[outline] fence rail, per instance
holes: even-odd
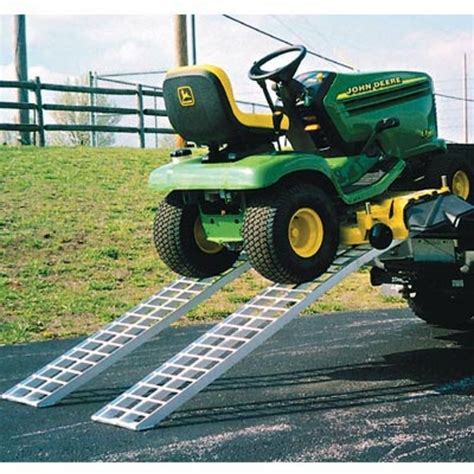
[[[33,102],[24,103],[8,101],[0,101],[0,109],[34,110],[36,118],[36,124],[0,123],[0,130],[38,133],[38,141],[40,146],[46,146],[46,132],[70,131],[85,132],[90,132],[94,135],[99,132],[136,134],[139,139],[140,147],[144,148],[146,134],[173,134],[177,133],[171,128],[159,127],[147,127],[145,123],[145,117],[167,117],[166,110],[162,109],[144,107],[144,97],[163,98],[163,92],[156,88],[152,90],[144,89],[142,85],[132,88],[95,87],[61,84],[42,83],[38,76],[34,81],[0,81],[0,89],[13,88],[27,90],[33,93],[35,98]],[[44,111],[86,112],[91,114],[91,123],[85,124],[57,124],[45,123]],[[43,99],[43,91],[64,92],[89,94],[90,100],[88,105],[45,103]],[[137,116],[137,126],[97,125],[95,118],[95,114],[107,114]],[[137,103],[136,108],[126,107],[104,106],[95,105],[95,95],[136,97]]]

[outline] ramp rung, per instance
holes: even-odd
[[[198,280],[182,277],[136,306],[114,321],[59,357],[3,394],[4,399],[39,407],[49,406],[54,404],[139,346],[157,334],[228,283],[238,277],[250,268],[250,264],[241,258],[230,270],[219,276]]]
[[[37,378],[40,380],[44,380],[48,382],[52,381],[51,380],[50,378],[40,375],[37,375]],[[66,382],[59,380],[56,379],[56,380],[53,382],[58,383],[63,385],[67,383]]]
[[[165,364],[163,367],[163,369],[168,368],[173,368],[173,369],[177,368],[183,370],[187,370],[193,367],[174,363],[168,363],[170,364]],[[206,370],[202,368],[198,368],[200,369],[196,369],[200,372],[206,372]]]
[[[344,263],[333,265],[329,272],[316,280],[296,287],[285,285],[273,285],[251,300],[188,346],[95,414],[93,420],[135,430],[142,430],[151,428],[228,370],[272,335],[287,324],[303,310],[343,279],[364,265],[385,252],[363,246],[341,248],[335,260],[344,259]],[[265,327],[256,329],[248,326],[248,318],[257,319],[269,310],[276,311],[279,315],[265,319]],[[210,348],[208,352],[201,356],[193,353],[196,347]],[[216,351],[220,351],[221,356],[211,360],[207,355]],[[249,308],[260,313],[250,316],[244,314]],[[278,295],[269,299],[268,294]],[[243,330],[247,337],[240,337]],[[231,348],[227,347],[228,343],[235,344]],[[236,324],[240,316],[242,324]],[[183,376],[191,380],[182,380]],[[194,373],[194,377],[189,376]]]

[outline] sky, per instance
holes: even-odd
[[[474,16],[358,15],[238,15],[238,18],[294,43],[306,45],[309,49],[351,65],[363,71],[386,70],[418,70],[428,72],[434,79],[436,92],[458,96],[463,95],[463,54],[468,53],[468,95],[474,99]],[[28,60],[30,79],[40,75],[42,81],[59,82],[93,71],[103,74],[110,73],[168,69],[174,66],[172,15],[125,16],[113,15],[79,16],[43,15],[27,15]],[[282,45],[276,41],[249,30],[219,15],[196,15],[198,62],[219,65],[229,73],[237,99],[264,102],[260,88],[246,77],[252,62]],[[453,141],[463,141],[463,102],[439,97],[437,103],[440,136]],[[0,79],[13,79],[12,15],[0,15]],[[331,70],[343,72],[343,69],[308,55],[299,70]],[[142,76],[129,79],[159,85],[163,76]],[[474,136],[474,101],[470,106],[470,142]],[[0,89],[0,100],[13,100],[12,96]],[[12,112],[0,111],[0,120],[5,121]],[[137,139],[129,136],[124,143],[135,144]]]

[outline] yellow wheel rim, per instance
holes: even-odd
[[[458,170],[454,175],[452,181],[452,192],[463,199],[469,198],[471,185],[469,175],[463,170]]]
[[[207,240],[200,218],[198,217],[195,222],[194,227],[194,235],[195,241],[197,245],[200,250],[207,254],[216,254],[222,250],[222,246],[214,242]]]
[[[322,245],[324,236],[324,229],[322,220],[317,212],[310,208],[301,208],[294,213],[290,221],[288,229],[288,236],[290,245],[293,251],[299,256],[303,258],[309,258],[315,255],[320,249]]]

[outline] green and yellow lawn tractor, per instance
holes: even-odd
[[[294,46],[271,53],[252,65],[248,76],[261,87],[271,111],[267,114],[245,113],[238,108],[227,74],[218,67],[207,65],[182,67],[169,72],[163,86],[165,103],[171,125],[186,140],[207,148],[200,157],[192,157],[189,149],[175,150],[172,163],[154,170],[150,177],[151,188],[169,193],[158,207],[154,228],[154,241],[159,255],[171,269],[186,276],[204,277],[221,273],[231,266],[244,250],[253,266],[265,278],[282,283],[297,283],[312,280],[327,270],[341,244],[354,245],[382,238],[387,231],[391,238],[404,238],[407,232],[403,209],[397,212],[393,196],[439,187],[441,174],[448,177],[445,184],[466,201],[474,198],[472,164],[459,153],[447,151],[447,145],[438,135],[432,80],[426,73],[417,72],[341,73],[314,71],[294,76],[307,51],[303,46]],[[277,97],[273,101],[268,81]]]

